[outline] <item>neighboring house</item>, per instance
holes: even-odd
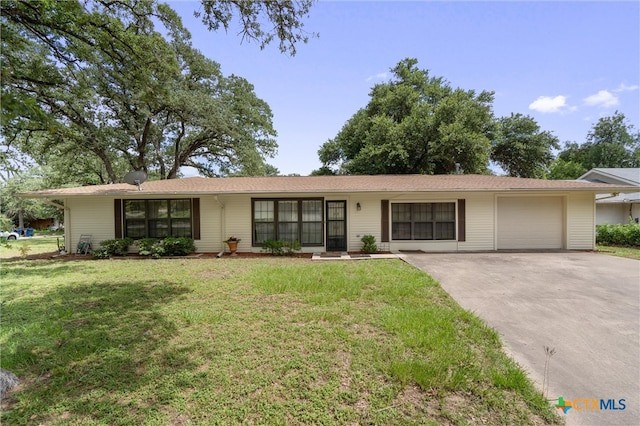
[[[44,190],[20,195],[29,198],[44,198],[64,209],[65,236],[71,248],[76,246],[81,234],[90,234],[95,247],[102,240],[126,237],[135,238],[173,236],[188,236],[194,238],[198,252],[219,252],[225,249],[223,240],[232,234],[242,239],[238,251],[260,252],[264,240],[298,240],[303,252],[358,251],[362,248],[361,237],[371,233],[383,250],[474,251],[509,249],[594,249],[595,194],[632,190],[630,186],[576,181],[559,181],[476,175],[378,175],[373,176],[346,176],[190,178],[146,182],[140,187],[122,184]]]
[[[616,192],[605,194],[599,194],[596,198],[596,224],[624,224],[628,223],[630,218],[637,222],[640,222],[640,192],[630,192],[614,191]],[[607,183],[617,185],[629,185],[636,186],[640,191],[640,168],[594,168],[578,178],[580,180],[598,183]]]

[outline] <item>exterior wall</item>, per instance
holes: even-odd
[[[216,237],[221,250],[228,250],[225,243],[221,242],[233,235],[241,239],[241,241],[238,245],[238,252],[260,252],[260,248],[252,248],[251,207],[251,200],[252,196],[246,195],[219,196],[220,202],[224,205],[222,219],[219,233]]]
[[[496,231],[494,218],[495,214],[495,203],[493,194],[474,194],[468,194],[461,198],[466,198],[466,241],[458,243],[460,251],[483,251],[495,249],[494,240],[494,236]]]
[[[601,203],[596,205],[596,224],[624,224],[628,223],[629,215],[629,208],[630,204],[616,203]],[[638,217],[638,212],[637,214],[633,217]],[[640,209],[636,208],[636,212]]]
[[[566,196],[566,244],[565,248],[571,250],[591,250],[595,248],[595,196],[591,193],[571,193]]]
[[[200,198],[200,219],[201,239],[195,241],[196,248],[198,252],[215,253],[222,251],[224,244],[222,243],[223,239],[221,226],[222,222],[222,213],[223,209],[213,196],[209,195],[197,197]]]
[[[251,198],[295,198],[322,197],[326,201],[347,201],[347,242],[349,251],[358,251],[362,248],[361,236],[372,234],[381,250],[465,251],[488,251],[496,249],[497,198],[507,193],[500,192],[456,193],[435,193],[426,191],[418,193],[357,193],[309,194],[299,193],[275,194],[201,195],[185,194],[162,197],[155,196],[149,198],[199,198],[201,239],[195,241],[198,252],[216,253],[227,249],[222,240],[233,234],[242,240],[238,247],[238,252],[260,252],[262,247],[252,247]],[[381,242],[381,200],[389,200],[390,205],[397,202],[456,202],[460,199],[465,199],[465,241],[399,241]],[[101,240],[113,239],[115,235],[113,197],[95,197],[74,198],[65,200],[65,232],[68,250],[74,253],[80,234],[90,234],[95,248]],[[594,193],[546,193],[538,195],[563,197],[563,247],[569,249],[594,249],[595,218]],[[325,247],[303,247],[302,252],[325,252]],[[530,192],[508,192],[514,196],[538,196]],[[361,209],[356,209],[359,202]]]
[[[99,247],[99,242],[104,240],[113,239],[115,234],[114,217],[114,203],[113,198],[101,197],[82,197],[84,198],[67,199],[65,205],[65,243],[67,251],[74,254],[80,237],[80,235],[91,234],[92,246],[94,249]]]
[[[374,194],[355,194],[349,197],[342,196],[342,198],[338,198],[334,195],[332,199],[347,199],[347,215],[348,221],[347,226],[348,246],[348,250],[353,251],[359,251],[362,247],[361,238],[365,235],[372,235],[375,237],[379,250],[389,250],[389,243],[381,243],[381,197]],[[361,211],[357,210],[357,203],[360,203]]]

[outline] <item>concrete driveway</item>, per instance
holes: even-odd
[[[499,252],[500,253],[407,254],[404,260],[433,276],[462,307],[473,312],[499,332],[506,346],[506,351],[527,371],[541,390],[543,383],[546,345],[557,352],[550,359],[547,397],[574,402],[576,406],[564,415],[568,425],[640,425],[640,261],[587,252],[523,253]],[[600,399],[606,400],[607,409],[593,410],[593,402],[584,400],[597,400],[596,406],[600,409]],[[610,399],[616,401],[612,407]]]

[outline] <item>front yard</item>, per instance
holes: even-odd
[[[471,314],[462,310],[431,278],[398,260],[313,263],[305,259],[260,258],[256,259],[124,260],[88,261],[31,260],[3,261],[1,272],[2,286],[2,367],[16,373],[23,383],[3,404],[2,423],[11,424],[242,424],[544,424],[558,422],[559,417],[516,365],[501,350],[498,335]]]

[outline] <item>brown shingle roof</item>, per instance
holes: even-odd
[[[194,177],[170,180],[148,181],[143,184],[141,193],[136,186],[125,184],[115,184],[54,189],[25,193],[20,195],[27,197],[62,198],[72,196],[154,194],[187,194],[264,193],[291,193],[368,192],[405,192],[428,191],[434,192],[455,191],[500,191],[517,190],[534,191],[581,190],[598,192],[633,191],[638,189],[633,187],[580,181],[531,179],[482,175],[357,175],[355,176],[297,176],[212,178]]]

